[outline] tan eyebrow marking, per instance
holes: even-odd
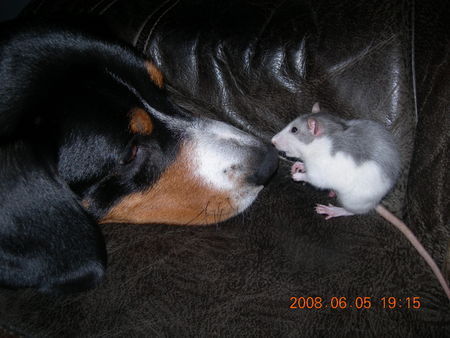
[[[132,132],[136,134],[149,135],[151,134],[154,128],[151,117],[144,109],[136,107],[131,110],[130,115],[130,120],[129,127]]]
[[[147,61],[146,60],[145,64],[147,71],[150,76],[151,80],[160,88],[163,88],[164,86],[164,77],[161,71],[155,66],[153,62]]]

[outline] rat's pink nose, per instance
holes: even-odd
[[[275,146],[277,145],[277,141],[276,137],[274,137],[271,139],[271,143]]]

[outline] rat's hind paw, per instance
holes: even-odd
[[[336,217],[353,215],[354,214],[350,212],[343,208],[332,206],[334,205],[330,204],[327,206],[321,204],[317,204],[315,210],[318,214],[321,214],[326,215],[325,219],[327,220]]]

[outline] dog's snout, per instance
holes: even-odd
[[[273,147],[268,145],[265,150],[261,156],[261,160],[259,164],[258,168],[255,173],[249,180],[256,185],[262,185],[266,184],[268,180],[272,177],[278,167],[278,154],[277,150]]]

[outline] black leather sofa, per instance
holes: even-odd
[[[329,203],[328,193],[291,181],[288,163],[282,161],[277,174],[249,210],[227,222],[203,227],[108,224],[102,226],[109,254],[108,276],[101,287],[85,293],[62,297],[47,296],[30,290],[0,290],[0,326],[14,333],[27,336],[73,336],[86,337],[165,336],[414,337],[442,337],[450,335],[450,304],[428,266],[398,231],[375,214],[326,221],[314,212],[315,202]],[[87,15],[100,18],[121,38],[145,53],[164,73],[168,89],[176,102],[194,113],[214,117],[268,140],[297,114],[309,112],[315,101],[347,118],[362,117],[380,121],[393,131],[400,145],[403,164],[402,178],[383,204],[405,219],[442,268],[445,264],[450,235],[449,208],[450,52],[448,4],[444,1],[428,1],[284,0],[239,1],[183,0],[128,1],[116,0],[35,0],[27,7],[21,16],[56,17]],[[324,307],[291,309],[293,297],[322,298]],[[370,309],[358,309],[358,303],[370,296]]]

